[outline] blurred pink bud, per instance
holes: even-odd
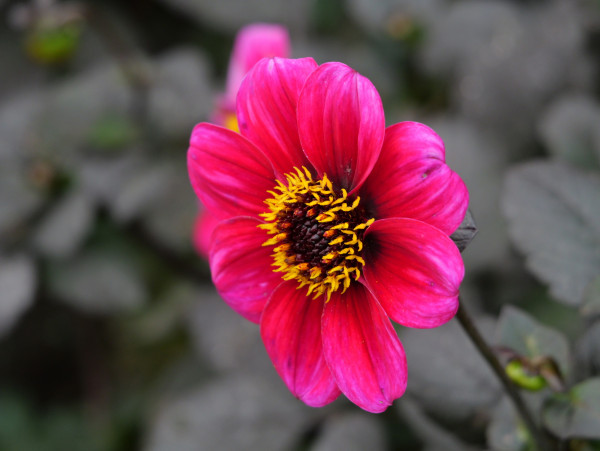
[[[243,78],[250,69],[261,59],[267,57],[290,57],[290,41],[287,29],[281,25],[257,23],[248,25],[240,30],[236,37],[229,65],[225,93],[219,97],[217,104],[211,118],[211,122],[239,133],[235,104],[237,93]],[[215,216],[201,207],[201,211],[195,225],[193,235],[194,246],[200,255],[207,257],[213,230],[219,222]]]
[[[225,97],[234,104],[242,79],[251,68],[261,59],[265,57],[290,57],[290,42],[289,35],[286,28],[280,25],[272,24],[257,23],[248,25],[240,30],[236,37],[228,71]]]

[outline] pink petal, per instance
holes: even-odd
[[[321,177],[325,172],[337,188],[344,188],[349,191],[360,186],[372,170],[379,155],[384,138],[385,124],[383,108],[378,92],[369,80],[342,63],[326,63],[319,67],[307,80],[298,102],[298,125],[302,146],[308,158]]]
[[[232,309],[249,320],[258,323],[264,306],[274,289],[282,282],[281,275],[272,271],[273,258],[270,256],[271,248],[261,246],[268,238],[266,232],[257,227],[261,222],[255,218],[243,217],[238,217],[222,222],[215,230],[212,236],[212,246],[210,252],[210,264],[213,281],[219,293]]]
[[[380,219],[398,217],[412,218],[429,223],[449,235],[459,226],[468,208],[469,198],[468,190],[459,175],[452,171],[446,163],[444,145],[440,137],[430,127],[414,122],[402,122],[387,128],[381,154],[372,172],[360,191],[360,195],[367,204],[373,216]]]
[[[323,311],[324,297],[314,300],[306,295],[306,289],[297,289],[297,282],[289,281],[282,284],[274,291],[265,308],[261,320],[261,335],[267,351],[278,372],[292,393],[310,406],[320,407],[330,403],[338,397],[340,392],[325,362],[321,339],[321,316]]]
[[[313,58],[293,59],[272,58],[259,61],[243,80],[237,99],[237,110],[240,132],[262,150],[263,150],[272,163],[278,176],[292,171],[293,167],[308,166],[308,161],[301,148],[296,117],[296,109],[299,93],[308,75],[316,69],[317,65]]]
[[[209,211],[221,219],[240,215],[256,215],[265,210],[264,200],[270,196],[266,191],[273,189],[275,182],[272,168],[267,158],[251,143],[240,135],[227,129],[206,123],[200,123],[193,130],[188,151],[188,169],[191,182],[196,194]]]
[[[210,116],[210,123],[224,127],[236,132],[239,132],[237,125],[237,119],[235,107],[235,96],[233,102],[224,96],[219,96],[216,100],[215,108],[213,110]],[[230,125],[236,124],[235,128]]]
[[[325,306],[322,322],[323,348],[326,360],[341,391],[354,403],[363,409],[375,413],[383,412],[397,398],[403,395],[407,382],[407,370],[405,353],[392,325],[381,306],[366,288],[356,282],[342,295],[339,291],[333,293],[329,302]]]
[[[455,314],[458,308],[459,287],[464,275],[464,268],[461,256],[456,246],[445,233],[426,223],[412,219],[397,218],[375,221],[365,232],[363,257],[366,261],[363,270],[367,285],[391,319],[403,325],[418,328],[427,328],[436,327],[450,320]]]
[[[220,221],[216,216],[203,209],[198,215],[195,222],[193,232],[193,243],[196,250],[203,258],[208,258],[213,233]]]
[[[290,54],[290,42],[289,35],[286,28],[275,24],[256,23],[244,27],[237,33],[228,69],[226,89],[226,99],[235,104],[236,96],[243,78],[253,67],[260,59],[267,57],[282,57],[287,58]]]

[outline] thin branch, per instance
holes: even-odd
[[[496,356],[479,332],[466,310],[462,302],[460,302],[460,306],[456,316],[464,330],[481,354],[488,363],[502,384],[506,392],[511,399],[517,411],[528,430],[533,440],[536,447],[539,451],[544,451],[549,449],[546,437],[536,423],[524,402],[517,388],[508,377]]]

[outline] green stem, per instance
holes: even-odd
[[[514,405],[523,422],[527,428],[536,447],[540,451],[548,450],[546,438],[534,420],[523,400],[517,388],[508,377],[496,356],[479,332],[461,301],[456,317],[466,333],[497,376]]]

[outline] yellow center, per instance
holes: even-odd
[[[365,262],[361,256],[363,245],[362,239],[366,228],[374,222],[374,218],[368,219],[358,197],[350,198],[346,190],[336,191],[325,173],[321,180],[314,181],[308,169],[304,167],[302,169],[294,168],[295,172],[286,174],[287,186],[279,181],[273,191],[268,192],[273,196],[265,201],[269,211],[260,215],[266,222],[258,226],[272,236],[262,246],[273,246],[274,272],[283,272],[282,279],[287,280],[298,280],[299,288],[308,285],[308,294],[314,293],[314,298],[326,293],[328,302],[332,293],[338,290],[346,291],[352,282],[360,278],[362,268]]]

